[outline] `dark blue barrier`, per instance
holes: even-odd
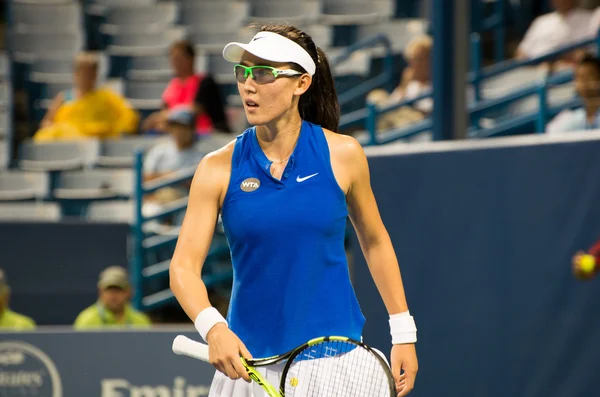
[[[79,312],[97,300],[97,282],[99,274],[106,267],[112,265],[127,266],[127,237],[129,230],[129,224],[111,224],[68,222],[66,223],[0,223],[0,242],[1,258],[0,267],[5,270],[12,290],[11,299],[11,306],[14,310],[30,316],[39,324],[72,324]]]
[[[62,397],[79,396],[116,397],[123,396],[152,397],[157,396],[198,397],[207,396],[210,384],[215,371],[209,364],[173,354],[171,348],[173,338],[183,330],[132,332],[71,332],[50,331],[31,333],[0,333],[0,395],[9,397],[24,396]],[[197,332],[188,332],[188,336],[199,339]]]
[[[445,396],[528,397],[599,396],[600,392],[598,369],[600,354],[600,279],[585,283],[574,280],[570,271],[570,258],[578,250],[588,248],[600,235],[600,132],[584,134],[576,133],[560,138],[541,136],[497,139],[469,144],[448,142],[426,146],[367,149],[367,153],[388,153],[369,156],[373,188],[385,223],[389,231],[399,259],[410,307],[419,328],[417,348],[421,367],[413,397]],[[361,253],[355,249],[354,285],[367,320],[364,335],[365,341],[389,353],[390,341],[386,311],[376,291]]]

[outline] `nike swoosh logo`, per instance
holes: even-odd
[[[297,176],[296,182],[303,182],[317,175],[318,175],[318,173],[314,173],[316,174],[309,175],[305,177],[303,177]]]

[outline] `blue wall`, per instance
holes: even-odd
[[[11,289],[11,309],[32,317],[38,324],[72,324],[79,312],[97,300],[97,282],[99,274],[104,268],[113,265],[127,266],[127,236],[130,226],[126,224],[113,224],[67,222],[63,223],[0,223],[0,267],[5,270]]]
[[[596,140],[482,149],[420,152],[370,157],[372,183],[384,221],[390,233],[400,262],[410,307],[419,328],[417,348],[421,367],[413,397],[515,396],[546,397],[600,396],[599,362],[600,358],[600,280],[584,283],[574,280],[570,272],[570,258],[577,250],[589,247],[600,235],[600,135],[595,134]],[[390,347],[387,314],[376,291],[361,253],[355,250],[355,287],[367,320],[364,336],[366,342],[388,352]],[[527,142],[538,138],[527,137],[494,142]]]

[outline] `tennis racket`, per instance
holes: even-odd
[[[313,339],[287,353],[276,356],[249,360],[241,359],[251,379],[262,387],[270,397],[396,397],[393,377],[386,360],[379,352],[363,343],[344,337],[330,336]],[[175,354],[187,356],[208,362],[208,345],[194,341],[180,334],[174,339],[172,349]],[[278,391],[278,389],[264,378],[256,368],[285,362]]]

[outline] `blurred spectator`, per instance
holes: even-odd
[[[10,288],[4,273],[0,268],[0,330],[27,330],[34,329],[36,326],[35,322],[30,318],[12,311],[8,308],[10,292]]]
[[[405,57],[407,61],[407,66],[403,72],[401,81],[397,88],[389,95],[384,90],[380,89],[372,91],[367,97],[367,101],[383,107],[405,100],[413,99],[431,90],[431,53],[433,46],[433,40],[428,36],[419,36],[409,42],[405,51]],[[396,128],[421,120],[429,115],[433,109],[433,101],[431,97],[417,102],[412,106],[406,106],[384,114],[380,119],[378,128],[383,130],[392,128]]]
[[[583,107],[573,110],[568,109],[561,112],[546,126],[546,132],[551,133],[558,133],[574,131],[579,131],[600,128],[600,61],[597,57],[585,56],[578,64],[575,69],[574,81],[576,90],[582,102]]]
[[[82,53],[75,58],[74,89],[57,94],[41,123],[41,128],[34,136],[35,141],[45,141],[88,138],[114,138],[124,134],[135,133],[139,122],[139,116],[126,100],[113,91],[107,88],[97,88],[97,83],[99,64],[98,57],[90,53]]]
[[[97,302],[80,313],[76,319],[74,325],[77,330],[110,327],[147,327],[151,325],[150,319],[144,314],[134,309],[129,303],[132,294],[127,272],[124,268],[117,266],[112,266],[105,269],[100,275],[98,283],[99,297]]]
[[[187,105],[193,109],[196,117],[195,124],[197,134],[202,135],[208,134],[212,131],[231,132],[228,123],[223,102],[218,85],[211,76],[195,73],[195,60],[196,56],[194,47],[189,41],[179,41],[172,46],[170,52],[170,59],[175,77],[170,81],[163,94],[163,109],[150,115],[144,121],[141,128],[145,131],[165,131],[168,114],[168,110],[180,105]]]
[[[177,107],[168,112],[165,128],[169,134],[169,138],[163,142],[160,142],[149,150],[144,162],[144,179],[147,181],[185,168],[197,166],[204,154],[195,149],[194,116],[194,111],[186,107]]]
[[[431,54],[433,47],[433,40],[428,36],[420,36],[409,42],[405,51],[405,55],[407,59],[408,65],[403,72],[401,81],[398,87],[390,94],[390,100],[398,102],[402,100],[415,98],[431,90]],[[430,114],[433,109],[433,100],[430,98],[417,102],[414,107],[424,114]]]
[[[518,47],[516,53],[516,59],[526,59],[535,58],[556,50],[560,47],[575,43],[593,37],[590,33],[590,23],[592,12],[579,7],[577,0],[552,0],[552,4],[555,11],[538,17],[532,23]],[[573,64],[582,53],[574,51],[562,57],[562,61]]]
[[[150,149],[144,161],[144,180],[147,181],[158,178],[183,169],[197,166],[204,155],[195,148],[194,112],[186,107],[179,107],[170,111],[167,120],[166,128],[169,133],[169,138],[165,141],[159,143]],[[188,195],[190,182],[175,186],[165,187],[146,197],[144,201],[143,211],[145,216],[151,216],[161,211],[165,205]],[[163,224],[157,222],[151,223],[153,227],[156,227],[155,231],[160,231],[163,226],[167,226],[172,222],[168,221]]]

